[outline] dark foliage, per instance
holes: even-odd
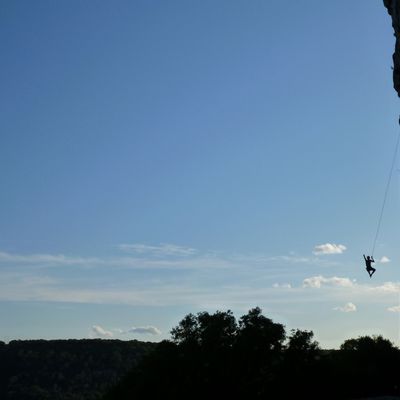
[[[334,358],[337,366],[340,366],[340,373],[339,377],[349,389],[348,391],[351,395],[361,397],[400,393],[400,363],[399,350],[393,347],[392,343],[381,336],[374,336],[372,337],[364,336],[357,339],[351,339],[344,342],[341,347],[340,351],[336,353]]]
[[[49,341],[41,340],[13,341],[8,344],[0,343],[0,400],[93,400],[100,399],[109,388],[114,385],[130,370],[136,365],[141,358],[156,346],[151,343],[132,341],[104,340],[97,339],[93,340],[53,340]]]
[[[156,350],[147,356],[117,385],[106,395],[105,400],[126,400],[144,397],[151,398],[198,399],[202,398],[285,399],[299,398],[312,399],[347,399],[383,395],[398,395],[400,384],[400,351],[389,341],[380,337],[362,337],[345,341],[339,350],[321,350],[311,331],[293,330],[287,335],[284,326],[263,316],[259,307],[251,310],[237,322],[230,311],[225,312],[189,314],[171,331],[172,339],[159,344]]]
[[[13,341],[8,344],[0,343],[0,399],[9,400],[125,400],[145,397],[150,399],[167,398],[181,399],[220,398],[267,399],[352,399],[379,396],[398,396],[400,384],[400,351],[389,341],[380,336],[365,336],[345,341],[339,350],[321,350],[311,331],[296,330],[286,333],[284,326],[264,316],[259,308],[254,308],[237,321],[231,311],[224,312],[189,314],[171,332],[171,340],[157,344],[134,341],[102,340]]]

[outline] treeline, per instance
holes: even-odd
[[[349,399],[379,396],[398,396],[400,384],[400,350],[381,336],[367,336],[346,340],[338,350],[322,350],[314,339],[311,331],[293,330],[287,335],[284,326],[264,316],[259,308],[251,310],[237,321],[230,311],[211,314],[205,312],[187,315],[171,333],[171,340],[161,342],[154,351],[147,356],[118,384],[106,395],[105,400],[124,400],[142,398],[202,399],[206,398],[279,399],[303,398],[308,399]]]
[[[94,340],[36,340],[12,341],[7,344],[0,342],[0,399],[9,400],[98,400],[129,371],[147,354],[154,349],[155,344],[146,342],[92,339]]]
[[[400,350],[381,336],[367,336],[346,340],[338,350],[323,350],[314,339],[312,331],[298,330],[286,331],[284,326],[264,316],[259,308],[254,308],[237,321],[230,310],[225,312],[189,314],[171,331],[171,339],[158,344],[146,342],[110,340],[50,340],[13,341],[8,344],[0,342],[0,400],[127,400],[143,398],[156,399],[195,399],[232,398],[255,399],[352,399],[379,396],[400,396]]]

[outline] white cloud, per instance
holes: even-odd
[[[163,243],[157,246],[141,244],[121,244],[117,247],[121,250],[128,252],[139,254],[143,254],[159,256],[192,256],[196,254],[197,250],[193,248],[180,246],[172,244]]]
[[[291,284],[287,283],[282,284],[276,283],[275,284],[274,282],[273,287],[276,288],[290,289],[292,288]]]
[[[319,288],[321,287],[321,283],[326,279],[321,276],[315,276],[313,277],[307,278],[303,280],[303,287],[308,287]]]
[[[322,285],[338,286],[345,287],[351,287],[355,284],[348,278],[336,277],[332,277],[328,278],[321,276],[315,276],[313,277],[307,278],[303,280],[303,287],[321,288]]]
[[[92,328],[91,333],[91,337],[110,338],[114,337],[113,336],[113,333],[110,331],[105,330],[105,329],[98,325],[93,325]]]
[[[318,255],[339,254],[341,254],[347,249],[345,245],[340,244],[336,244],[326,243],[327,244],[315,245],[313,253],[317,255]]]
[[[342,307],[335,307],[334,310],[335,310],[348,313],[349,312],[353,312],[357,311],[357,309],[356,305],[350,302],[348,302]]]
[[[379,259],[379,263],[389,263],[391,260],[386,256],[382,256],[380,260]]]
[[[133,327],[127,330],[126,333],[141,334],[160,335],[162,332],[157,328],[153,326],[145,326],[143,327]]]
[[[400,314],[400,305],[396,306],[395,306],[387,308],[388,311],[393,312],[399,312]]]

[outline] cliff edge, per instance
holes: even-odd
[[[388,11],[388,12],[392,19],[392,25],[394,30],[394,34],[396,38],[395,49],[393,56],[393,84],[395,89],[400,97],[400,0],[383,0],[384,4]]]

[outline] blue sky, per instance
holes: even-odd
[[[399,254],[398,245],[400,176],[396,168],[389,194],[375,256],[391,260],[377,265],[377,272],[371,280],[363,268],[362,254],[370,252],[396,138],[399,103],[392,86],[391,70],[394,41],[391,22],[381,2],[373,0],[322,2],[314,0],[285,3],[278,1],[205,1],[197,2],[172,1],[60,2],[4,1],[0,7],[2,68],[0,97],[1,129],[0,164],[1,199],[0,216],[0,315],[5,322],[0,328],[0,341],[21,338],[53,338],[112,337],[125,339],[162,340],[186,313],[231,308],[238,317],[258,304],[266,315],[290,328],[312,329],[323,347],[337,347],[344,339],[363,334],[381,334],[399,344]]]

